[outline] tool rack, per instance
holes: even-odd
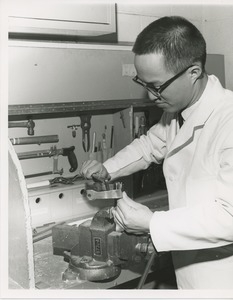
[[[37,104],[31,104],[9,105],[8,116],[9,114],[9,121],[13,120],[38,119],[66,117],[76,116],[84,114],[89,114],[94,115],[101,114],[110,114],[122,110],[131,106],[135,108],[136,111],[140,110],[148,110],[151,108],[156,107],[155,104],[147,99],[128,99],[126,100],[88,101],[70,102],[49,103]]]

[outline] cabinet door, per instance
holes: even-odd
[[[133,138],[133,107],[130,107],[114,114],[113,116],[114,132],[114,152],[116,153],[132,142]],[[133,179],[132,175],[125,177],[120,179],[120,180],[123,184],[123,188],[130,197],[132,197],[133,193]]]
[[[87,2],[79,3],[73,0],[69,1],[61,0],[9,0],[9,28],[10,32],[23,33],[58,34],[63,35],[91,35],[96,36],[116,32],[115,8],[115,4]]]

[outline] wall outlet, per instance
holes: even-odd
[[[122,76],[125,76],[132,77],[136,76],[137,72],[136,74],[136,70],[133,64],[123,64],[122,67]]]

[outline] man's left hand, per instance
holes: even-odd
[[[149,231],[150,220],[151,220],[153,213],[149,208],[141,204],[136,202],[129,198],[125,192],[123,192],[123,198],[119,199],[116,207],[112,209],[112,213],[114,217],[115,223],[119,226],[124,230],[129,233],[139,234],[148,233]]]

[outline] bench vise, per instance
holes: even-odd
[[[133,265],[142,263],[150,258],[151,253],[155,251],[148,234],[142,235],[137,235],[116,231],[116,225],[113,217],[111,213],[111,207],[107,207],[97,212],[91,220],[85,221],[78,226],[73,226],[65,224],[55,226],[52,231],[53,247],[53,255],[62,255],[69,264],[67,269],[63,272],[63,280],[84,280],[96,282],[113,280],[119,276],[122,268],[129,268]],[[115,191],[112,195],[115,197]],[[95,194],[96,198],[100,197]]]

